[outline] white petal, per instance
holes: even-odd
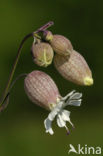
[[[67,105],[78,106],[82,105],[81,104],[81,99],[77,100],[69,100],[67,101]]]
[[[74,89],[73,91],[72,91],[69,93],[64,97],[62,99],[64,102],[68,97],[72,96],[75,91]]]
[[[60,127],[65,127],[66,123],[62,118],[60,114],[58,114],[57,119],[57,125]]]
[[[69,121],[70,111],[64,110],[61,111],[61,116],[64,121]]]
[[[47,134],[49,132],[52,136],[54,133],[52,129],[52,128],[50,128],[49,131],[46,131]]]
[[[60,111],[61,110],[63,105],[63,101],[61,101],[56,105],[58,106],[55,106],[51,112],[50,112],[48,116],[49,120],[53,121],[55,117]]]
[[[52,129],[51,124],[52,123],[51,120],[48,119],[50,118],[46,118],[44,121],[44,125],[46,129],[46,133],[48,133],[49,132],[52,136],[53,134],[54,133]]]
[[[69,99],[75,99],[73,100],[80,99],[82,97],[82,93],[79,93],[78,92],[74,93],[73,95],[71,95]]]
[[[61,112],[61,116],[64,121],[68,121],[72,126],[73,128],[74,126],[70,119],[70,111],[64,110]]]
[[[49,120],[53,121],[58,112],[58,109],[54,108],[49,114],[48,116]]]

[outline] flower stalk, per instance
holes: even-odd
[[[28,74],[24,73],[22,74],[21,74],[17,77],[16,78],[12,83],[9,88],[8,92],[3,102],[3,103],[0,108],[0,112],[1,112],[8,106],[10,94],[11,92],[11,90],[15,84],[17,80],[18,80],[23,77],[28,76],[26,75]]]

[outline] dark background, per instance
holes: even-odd
[[[83,93],[83,99],[82,106],[78,108],[72,107],[70,108],[71,114],[71,120],[75,125],[75,129],[73,132],[70,126],[71,133],[68,137],[64,128],[58,128],[55,121],[53,127],[55,134],[51,136],[45,133],[45,131],[43,123],[48,114],[48,112],[38,107],[30,102],[24,91],[23,84],[23,78],[18,81],[12,90],[10,98],[10,102],[8,108],[4,112],[0,114],[0,155],[3,156],[19,156],[17,155],[24,156],[45,155],[54,156],[61,155],[65,156],[68,155],[69,144],[73,144],[76,148],[78,144],[92,146],[103,146],[103,1],[101,0],[77,0],[61,0],[49,1],[37,0],[39,1],[31,0],[27,1],[14,0],[5,0],[0,2],[0,93],[1,97],[6,83],[16,55],[17,49],[23,37],[27,34],[35,30],[41,26],[49,21],[54,21],[55,25],[49,29],[55,34],[62,34],[70,39],[75,49],[81,53],[85,58],[89,65],[92,71],[94,80],[94,85],[91,87],[83,87],[75,85],[63,79],[52,65],[45,69],[37,67],[33,62],[31,58],[30,51],[33,39],[31,37],[25,44],[14,76],[14,80],[19,73],[28,73],[36,69],[44,70],[46,72],[52,77],[58,86],[59,89],[62,96],[66,95],[69,92],[74,89],[78,91]]]

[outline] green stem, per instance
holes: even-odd
[[[23,47],[25,41],[30,37],[34,37],[35,35],[36,34],[41,31],[45,31],[46,29],[52,25],[53,25],[53,22],[48,22],[48,23],[36,30],[36,31],[25,36],[21,43],[17,52],[17,55],[15,61],[13,65],[13,67],[10,74],[7,84],[1,99],[0,102],[0,107],[2,105],[8,93],[9,88],[14,74],[18,61],[20,57],[22,47]]]

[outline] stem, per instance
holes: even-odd
[[[21,50],[25,41],[30,37],[34,35],[31,33],[30,34],[26,35],[22,41],[19,47],[16,58],[14,62],[13,67],[10,74],[7,84],[2,97],[0,103],[1,106],[8,92],[8,90],[12,80],[16,67],[21,53]]]
[[[9,94],[14,85],[17,81],[18,80],[22,77],[24,77],[28,75],[27,73],[22,73],[24,74],[21,74],[17,77],[16,78],[12,83],[10,87],[9,88],[9,92],[8,90]]]
[[[8,93],[7,93],[2,105],[0,107],[0,112],[1,112],[8,106],[9,100],[10,92],[14,85],[17,81],[18,80],[22,77],[27,76],[27,74],[25,73],[23,74],[21,74],[17,77],[16,78],[12,83],[10,87],[9,88]]]
[[[17,65],[21,52],[21,50],[23,46],[25,41],[30,37],[34,37],[35,35],[36,34],[41,31],[43,31],[50,27],[50,26],[54,24],[54,23],[50,21],[51,22],[49,22],[35,31],[35,32],[29,34],[25,36],[20,45],[18,49],[16,58],[11,71],[7,84],[1,99],[0,102],[0,107],[2,105],[4,101],[6,96],[7,96],[10,85],[15,71]]]
[[[45,30],[53,25],[54,23],[55,22],[51,21],[49,22],[40,28],[36,31],[35,30],[34,34]]]

